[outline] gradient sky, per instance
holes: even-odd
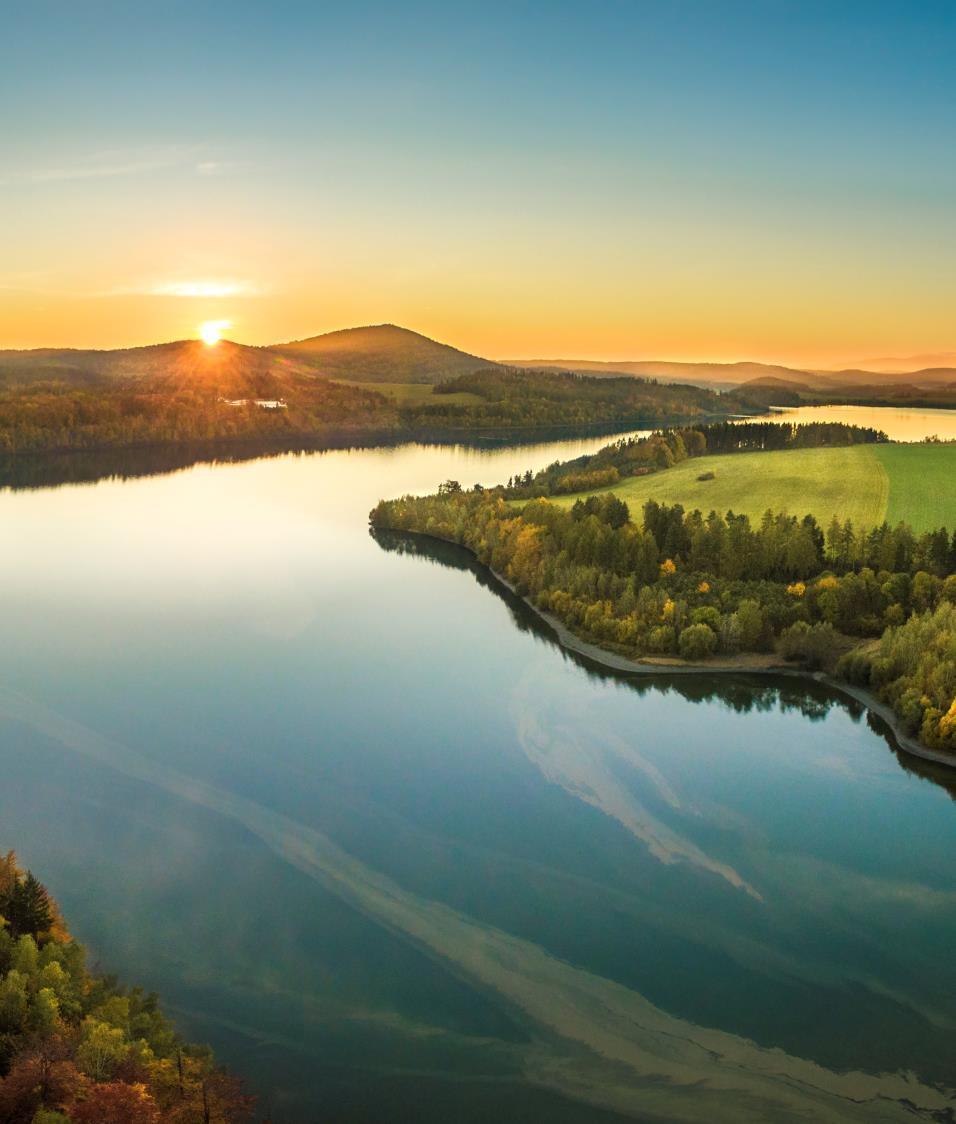
[[[196,335],[201,320],[229,319],[234,340],[263,344],[362,323],[396,322],[484,355],[518,357],[774,359],[822,363],[956,348],[956,2],[667,2],[367,4],[34,0],[5,6],[0,47],[0,346],[123,346]]]

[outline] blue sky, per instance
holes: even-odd
[[[7,13],[0,57],[0,234],[8,249],[0,268],[0,345],[46,342],[80,325],[104,345],[185,326],[194,310],[154,291],[186,279],[229,278],[241,288],[233,307],[215,307],[251,342],[391,318],[496,354],[681,355],[696,357],[954,348],[946,316],[956,294],[956,67],[956,4],[755,3],[429,4],[64,3],[34,0]]]

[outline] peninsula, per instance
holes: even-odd
[[[782,426],[748,423],[665,430],[646,438],[617,441],[594,455],[515,478],[499,488],[465,490],[458,481],[447,481],[435,495],[382,501],[369,516],[374,529],[420,533],[463,545],[547,619],[565,646],[622,671],[799,671],[838,680],[884,718],[892,719],[902,746],[940,763],[956,764],[956,535],[945,527],[886,521],[854,522],[853,514],[880,510],[851,477],[845,501],[829,485],[827,462],[834,454],[892,447],[879,432],[837,424]],[[750,454],[749,473],[738,475],[738,510],[692,509],[651,498],[685,462],[734,466]],[[768,509],[752,519],[746,481],[759,494],[759,477],[778,472],[793,457],[803,458],[801,478],[806,515]],[[897,447],[894,461],[904,494],[909,476],[905,462],[922,451],[920,446]],[[956,466],[956,446],[938,446],[940,480]],[[632,484],[647,491],[637,520],[624,496]],[[721,467],[698,473],[695,484],[705,488],[723,475]],[[821,504],[841,505],[821,524]],[[807,471],[807,458],[817,458],[817,473]]]

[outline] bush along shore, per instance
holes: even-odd
[[[945,527],[918,535],[905,523],[866,528],[836,519],[822,528],[813,517],[768,511],[759,522],[731,512],[705,514],[648,501],[638,515],[612,492],[579,499],[567,510],[540,495],[520,504],[521,492],[545,486],[559,496],[568,475],[589,477],[623,455],[639,466],[649,456],[671,464],[687,457],[689,440],[701,454],[708,449],[708,426],[692,431],[671,431],[609,447],[612,453],[545,470],[542,480],[521,478],[499,488],[467,490],[448,480],[435,495],[380,502],[369,517],[374,528],[420,533],[463,545],[537,609],[578,641],[569,645],[592,657],[613,657],[612,667],[749,671],[789,669],[830,676],[893,723],[905,747],[922,746],[931,759],[947,762],[956,748],[956,539]],[[839,425],[829,434],[802,435],[793,427],[788,448],[803,440],[878,440],[881,436]],[[743,427],[717,427],[717,441],[727,441],[724,431]]]
[[[160,1010],[156,996],[120,986],[114,979],[89,972],[83,947],[72,938],[55,903],[33,874],[20,868],[12,851],[0,857],[0,1121],[8,1124],[237,1124],[251,1119],[254,1104],[237,1079],[216,1066],[209,1050],[183,1041]]]

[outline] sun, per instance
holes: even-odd
[[[203,322],[199,327],[199,333],[200,337],[207,346],[215,346],[220,341],[223,332],[233,326],[230,320],[211,320]]]

